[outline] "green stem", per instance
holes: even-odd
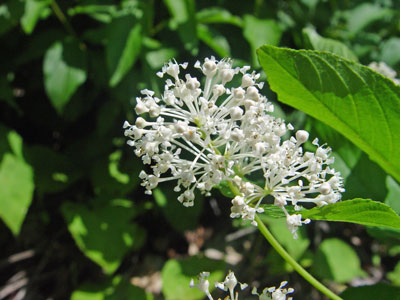
[[[270,244],[286,262],[287,262],[305,279],[312,285],[321,292],[333,300],[344,300],[334,293],[325,286],[304,269],[281,245],[274,237],[261,220],[258,215],[255,215],[255,220],[258,226],[257,226],[259,230],[266,239]],[[239,189],[230,181],[227,182],[231,190],[234,195],[241,195]]]
[[[73,36],[78,40],[79,40],[78,36],[73,28],[65,15],[61,9],[56,1],[57,0],[53,0],[52,2],[51,0],[51,6],[54,13],[59,20],[65,28],[67,32]],[[80,44],[81,50],[85,51],[86,50],[86,46],[84,43],[80,42]]]
[[[266,239],[271,245],[285,261],[289,263],[298,273],[312,285],[321,292],[327,296],[331,299],[336,300],[344,300],[330,290],[315,278],[303,268],[300,264],[296,262],[293,258],[280,244],[274,237],[264,224],[260,218],[256,214],[255,219],[256,223],[257,222],[259,230]]]

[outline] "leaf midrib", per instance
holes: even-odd
[[[296,78],[283,66],[274,58],[266,52],[264,51],[262,52],[272,60],[287,74],[298,83],[310,94],[330,113],[332,117],[338,121],[344,127],[348,129],[348,132],[340,132],[345,136],[350,139],[356,137],[362,145],[369,151],[363,151],[368,153],[369,155],[372,154],[382,162],[380,164],[384,165],[385,169],[390,170],[392,174],[396,177],[396,179],[400,181],[400,175],[395,167],[391,165],[387,159],[379,152],[372,147],[366,140],[343,121],[337,114],[333,113],[331,109],[323,102],[311,91],[307,88]],[[349,132],[353,134],[355,136],[349,136]],[[385,120],[387,120],[386,115],[385,116]],[[276,47],[272,48],[280,49]],[[325,123],[329,126],[331,125]],[[261,50],[264,48],[260,48]]]

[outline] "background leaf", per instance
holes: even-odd
[[[166,300],[199,300],[204,298],[204,293],[195,288],[190,288],[189,285],[192,278],[196,280],[198,273],[205,271],[210,272],[209,282],[211,282],[210,287],[210,291],[216,288],[212,283],[223,280],[224,272],[224,263],[221,261],[212,260],[205,258],[191,257],[186,259],[180,260],[171,259],[166,262],[162,270],[163,292]]]
[[[268,76],[270,86],[278,95],[279,100],[303,111],[329,125],[341,133],[368,154],[370,158],[380,164],[384,169],[398,180],[400,180],[400,157],[397,152],[400,147],[400,137],[396,132],[396,128],[400,128],[400,87],[395,86],[393,82],[365,67],[330,54],[311,51],[282,49],[271,46],[263,46],[258,51],[259,60]]]
[[[351,287],[345,290],[340,296],[345,300],[374,300],[378,299],[387,300],[400,300],[400,287],[391,286],[385,283],[378,283],[373,285],[367,286],[355,287]]]
[[[179,194],[165,187],[155,189],[153,192],[154,199],[160,208],[164,216],[172,227],[179,232],[183,232],[187,230],[194,230],[199,218],[203,208],[204,198],[198,193],[196,193],[195,201],[195,205],[191,207],[184,207],[177,199]]]
[[[130,15],[114,19],[107,29],[107,34],[108,40],[106,49],[107,61],[110,73],[110,79],[109,83],[111,87],[116,86],[124,77],[134,64],[136,61],[140,52],[142,41],[142,26],[134,16]]]
[[[220,7],[209,7],[211,8],[206,8],[199,11],[196,14],[197,21],[200,23],[206,24],[213,23],[225,23],[233,25],[240,27],[244,24],[243,23],[240,17],[232,15],[229,11],[224,9]]]
[[[327,51],[352,61],[357,62],[358,60],[357,56],[344,44],[342,42],[320,36],[314,29],[310,28],[303,28],[303,35],[305,39],[308,44],[310,49],[321,51]]]
[[[198,51],[198,44],[196,24],[195,7],[195,0],[164,0],[164,2],[167,7],[169,12],[172,17],[170,24],[172,28],[176,28],[185,49],[191,53],[192,55],[196,55]]]
[[[256,54],[256,49],[265,44],[270,45],[278,45],[282,35],[282,31],[277,22],[271,19],[259,19],[253,16],[249,15],[245,15],[243,19],[243,34],[246,39],[249,43],[251,47],[253,60],[253,65],[258,65]]]
[[[70,41],[63,42],[55,42],[46,52],[43,63],[44,82],[45,90],[57,112],[61,113],[73,94],[75,93],[79,86],[83,84],[86,80],[86,66],[85,57],[83,53],[76,42]]]
[[[21,19],[21,25],[26,34],[30,34],[32,33],[39,19],[46,10],[49,10],[48,6],[50,5],[51,1],[52,0],[25,0],[25,9],[24,14]]]
[[[34,186],[33,175],[33,169],[24,159],[22,155],[22,138],[14,131],[9,131],[0,125],[0,216],[4,222],[9,228],[14,235],[18,235],[33,197]]]
[[[79,288],[72,293],[70,300],[126,300],[130,299],[145,300],[151,300],[153,299],[152,295],[148,294],[142,289],[138,287],[132,285],[126,280],[119,276],[114,277],[114,278],[106,280],[104,282],[96,284],[94,283],[86,283],[82,284]]]
[[[125,254],[130,250],[140,247],[144,241],[145,233],[141,227],[131,222],[136,213],[131,201],[120,199],[114,199],[107,205],[93,209],[90,209],[81,204],[65,203],[62,208],[62,212],[66,221],[68,224],[68,228],[77,245],[86,256],[102,267],[105,273],[110,274],[114,272],[119,266]]]
[[[365,272],[360,267],[360,261],[356,252],[347,244],[339,239],[331,238],[323,241],[319,246],[315,256],[312,268],[313,273],[317,274],[321,278],[333,280],[340,283],[345,283],[357,276],[366,276]]]

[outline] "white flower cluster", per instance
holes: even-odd
[[[141,90],[143,96],[137,98],[136,113],[147,117],[138,117],[133,125],[125,122],[125,135],[129,137],[128,144],[135,148],[135,154],[142,158],[144,164],[150,164],[152,171],[151,175],[143,171],[139,173],[148,194],[161,182],[176,180],[175,191],[181,192],[178,199],[184,206],[193,206],[196,188],[207,196],[213,187],[223,182],[227,182],[235,187],[240,193],[232,201],[231,218],[239,217],[251,221],[255,226],[254,215],[264,211],[259,205],[268,194],[275,198],[274,204],[284,210],[289,228],[294,234],[298,227],[310,220],[303,221],[300,214],[289,215],[285,207],[289,203],[300,209],[299,203],[312,202],[320,206],[338,201],[343,191],[341,175],[329,166],[334,160],[330,155],[331,149],[325,145],[319,145],[316,138],[313,143],[317,148],[315,152],[304,152],[302,146],[309,138],[308,132],[299,129],[289,140],[282,141],[282,136],[294,128],[282,120],[271,115],[274,107],[259,91],[264,84],[257,82],[261,74],[249,71],[250,67],[234,68],[230,59],[217,60],[213,57],[205,59],[204,63],[196,62],[195,66],[205,77],[203,90],[200,81],[187,73],[184,80],[180,78],[180,72],[187,68],[187,63],[179,64],[174,61],[167,63],[157,75],[161,77],[168,75],[163,94],[157,98],[152,90]],[[257,175],[263,179],[263,184],[251,183],[250,176]]]
[[[397,77],[397,72],[394,70],[384,62],[372,62],[367,66],[370,68],[388,78],[392,80],[396,85],[400,85],[400,79],[398,78]]]
[[[265,288],[260,295],[258,294],[257,289],[253,287],[252,294],[258,296],[260,300],[289,300],[293,299],[292,297],[286,298],[286,295],[294,292],[294,288],[284,288],[288,281],[285,281],[280,284],[279,288],[273,287]],[[236,278],[234,273],[230,271],[223,282],[215,282],[215,287],[220,289],[229,293],[229,296],[223,299],[230,300],[238,300],[239,296],[238,292],[235,292],[235,287],[239,284],[241,290],[245,289],[248,285],[247,284],[238,282]],[[213,300],[214,299],[209,291],[209,286],[210,284],[208,279],[211,274],[208,272],[203,272],[198,275],[198,281],[196,285],[193,278],[190,283],[190,287],[197,287],[201,291],[205,293],[209,300]]]

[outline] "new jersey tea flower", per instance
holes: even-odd
[[[298,227],[310,220],[303,221],[300,214],[290,215],[284,207],[289,203],[299,210],[299,203],[312,202],[319,206],[338,201],[343,190],[340,174],[328,166],[334,161],[330,155],[331,149],[325,145],[319,145],[316,138],[313,143],[316,147],[316,152],[304,152],[302,146],[309,138],[308,132],[299,129],[290,139],[282,141],[282,137],[289,131],[294,129],[292,125],[272,116],[273,106],[259,91],[264,84],[257,82],[260,75],[254,72],[249,72],[250,67],[234,68],[230,59],[217,60],[213,57],[205,59],[204,63],[196,62],[195,66],[206,78],[200,80],[188,74],[181,76],[181,72],[187,68],[187,63],[179,64],[174,61],[168,62],[157,75],[161,77],[168,76],[162,96],[156,96],[154,92],[146,89],[141,91],[142,97],[137,98],[135,111],[139,116],[133,125],[124,122],[125,134],[129,139],[128,144],[135,148],[135,154],[143,159],[143,163],[151,166],[152,173],[141,172],[140,176],[148,194],[161,182],[177,181],[174,190],[181,193],[178,199],[184,206],[193,206],[196,188],[207,196],[213,187],[225,181],[238,190],[239,194],[232,200],[231,217],[240,217],[251,221],[256,225],[254,214],[264,212],[260,205],[267,195],[273,196],[275,205],[284,210],[289,228],[294,234]],[[257,175],[263,179],[263,183],[255,183],[249,179]]]

